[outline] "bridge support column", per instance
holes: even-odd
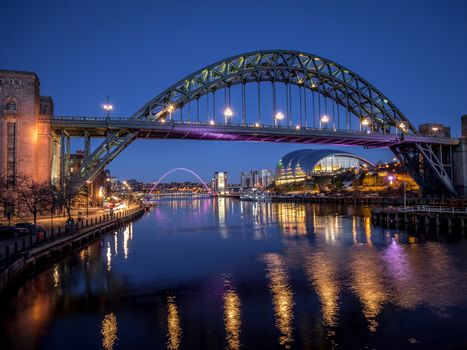
[[[67,134],[65,130],[61,130],[60,141],[60,165],[61,169],[60,173],[61,179],[61,185],[65,185],[64,184],[66,180],[69,175],[69,165],[70,161],[71,143],[70,136],[68,135]]]
[[[90,155],[91,151],[91,139],[89,131],[86,130],[84,133],[84,152],[86,157]]]

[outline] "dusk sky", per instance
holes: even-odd
[[[451,127],[453,136],[460,135],[460,116],[467,113],[467,1],[377,1],[373,0],[347,1],[330,0],[326,1],[218,1],[34,0],[26,1],[16,0],[2,3],[2,47],[0,57],[0,69],[35,71],[40,78],[42,95],[51,95],[55,100],[55,115],[105,116],[101,106],[108,94],[115,108],[113,116],[129,116],[152,98],[180,79],[211,63],[237,54],[264,49],[283,49],[303,51],[328,58],[352,70],[365,78],[390,98],[415,125],[425,122],[441,122]],[[299,145],[196,141],[161,141],[137,140],[110,165],[110,171],[119,178],[135,178],[147,181],[155,180],[166,171],[176,167],[188,167],[207,180],[211,178],[214,171],[228,170],[232,182],[238,182],[241,170],[273,168],[284,153],[304,147]],[[389,150],[366,150],[362,148],[346,148],[374,161],[393,159]],[[195,180],[190,174],[175,174],[166,180]]]

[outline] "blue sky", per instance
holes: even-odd
[[[0,59],[0,69],[33,70],[40,76],[42,95],[53,95],[57,115],[103,115],[101,105],[109,94],[115,107],[114,116],[128,116],[171,84],[198,69],[223,58],[244,52],[275,48],[298,50],[329,58],[360,74],[388,96],[415,125],[425,122],[441,122],[451,126],[453,135],[460,134],[460,116],[467,113],[467,1],[372,1],[368,0],[342,1],[335,0],[321,1],[196,1],[58,0],[26,1],[16,0],[1,4],[3,41]],[[283,154],[303,146],[298,145],[184,141],[159,141],[137,140],[109,166],[111,171],[120,178],[134,177],[148,181],[156,179],[167,170],[176,167],[188,167],[208,180],[216,170],[227,170],[235,183],[241,170],[272,168]],[[387,150],[352,149],[373,161],[393,158]],[[166,180],[191,180],[190,174],[175,174]]]

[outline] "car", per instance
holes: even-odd
[[[19,223],[14,226],[19,230],[21,230],[22,231],[18,233],[29,233],[31,234],[35,232],[38,233],[43,232],[45,231],[43,227],[39,225],[34,226],[34,224],[30,223]]]
[[[0,237],[4,238],[6,237],[10,237],[17,236],[20,232],[22,230],[18,230],[15,226],[0,226]]]

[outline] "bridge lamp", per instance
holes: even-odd
[[[165,119],[163,117],[161,120],[161,123],[165,123]]]
[[[399,128],[403,130],[404,131],[406,131],[407,126],[405,122],[401,122],[400,124],[399,122]]]
[[[214,125],[215,124],[214,120],[210,120],[209,123],[210,125]]]
[[[323,115],[320,119],[320,125],[319,123],[320,128],[322,127],[322,123],[326,124],[326,127],[328,122],[329,122],[329,117],[327,115]]]
[[[168,113],[169,111],[170,119],[172,119],[172,113],[174,112],[175,108],[173,105],[169,105],[167,108]]]
[[[113,106],[109,103],[107,101],[107,103],[103,105],[103,109],[107,112],[107,118],[111,117],[110,116],[110,112],[113,110]]]
[[[231,108],[230,107],[226,107],[228,108],[225,108],[224,113],[224,119],[226,125],[227,122],[227,118],[231,118],[233,116],[233,112]]]
[[[227,117],[231,117],[233,116],[233,112],[231,108],[229,107],[227,107],[224,111],[224,116]]]
[[[363,127],[364,126],[367,126],[371,124],[371,122],[369,118],[364,118],[366,119],[363,119],[361,123]]]
[[[433,128],[432,126],[432,131],[435,132],[436,132],[440,129],[439,128],[434,126]]]
[[[295,129],[299,130],[300,129],[300,125],[296,125]]]

